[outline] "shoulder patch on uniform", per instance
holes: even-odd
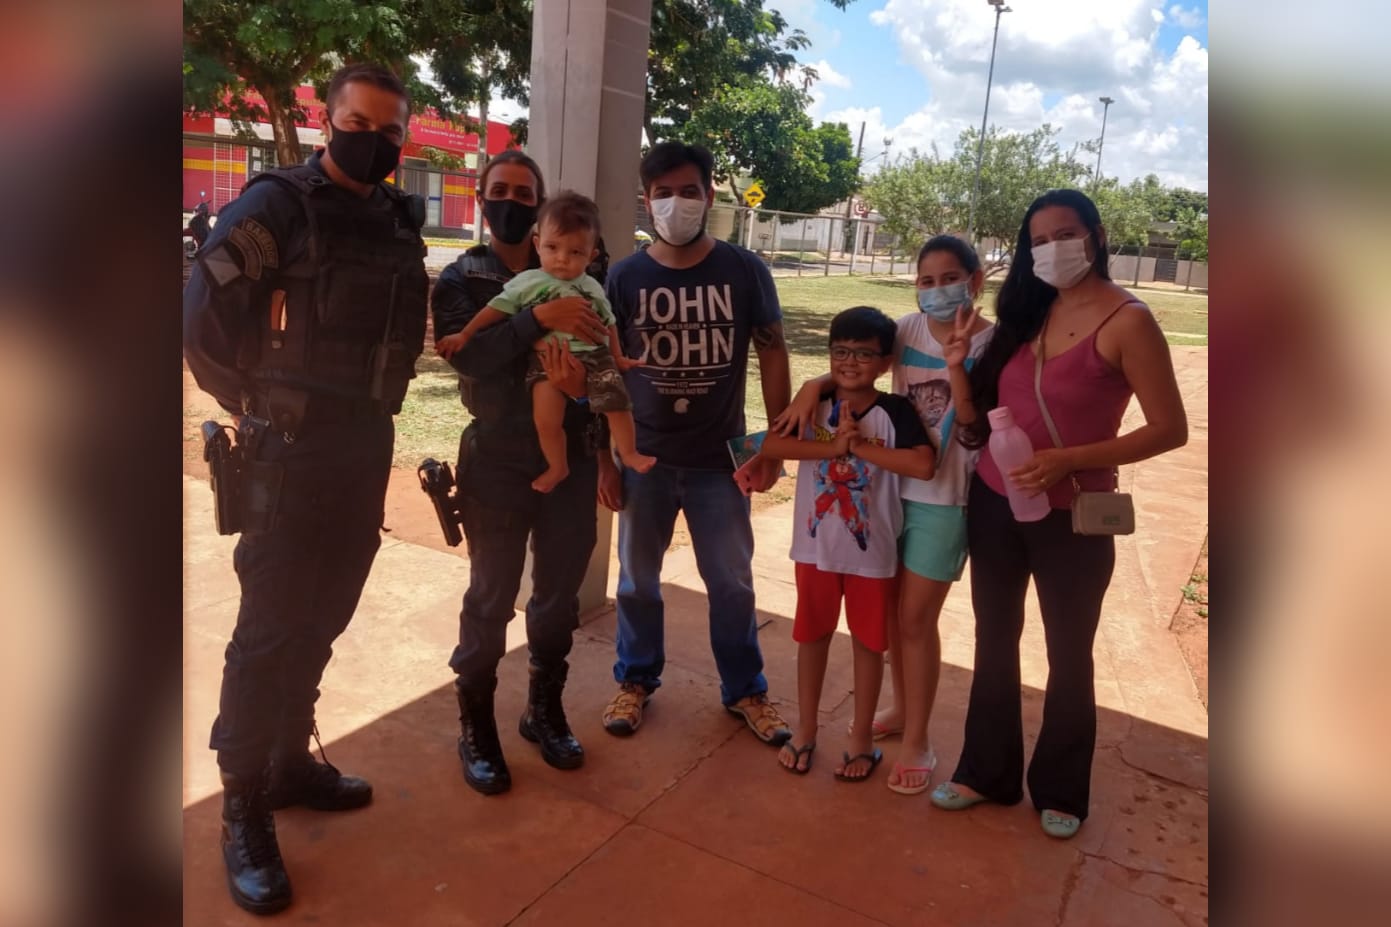
[[[243,271],[251,280],[260,280],[264,268],[278,268],[278,249],[273,235],[262,225],[254,219],[247,218],[239,221],[229,234],[226,242],[238,250],[242,258]]]
[[[229,242],[224,241],[213,248],[200,253],[198,257],[198,261],[216,286],[222,287],[233,281],[242,274],[242,270],[237,261],[230,252]]]

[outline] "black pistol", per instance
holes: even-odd
[[[458,546],[462,539],[460,527],[461,517],[456,493],[451,494],[456,484],[448,463],[426,458],[419,466],[417,472],[422,489],[432,501],[445,539],[449,546]]]
[[[204,421],[201,427],[204,444],[203,458],[209,465],[212,490],[215,502],[215,526],[220,535],[232,535],[241,531],[241,448],[233,445],[229,436],[230,429],[215,421]]]

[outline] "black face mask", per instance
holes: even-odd
[[[511,245],[521,243],[530,232],[535,223],[538,207],[534,205],[524,204],[512,199],[492,200],[485,200],[483,202],[483,212],[493,236],[500,242]]]
[[[373,131],[348,131],[335,127],[327,146],[333,162],[352,180],[365,184],[378,184],[395,170],[399,163],[402,147],[394,143],[382,133]]]

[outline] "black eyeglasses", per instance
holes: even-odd
[[[868,349],[854,349],[839,346],[830,348],[830,356],[832,360],[838,361],[854,360],[861,363],[865,363],[884,356],[883,352],[878,352]]]

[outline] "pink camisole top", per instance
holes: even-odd
[[[1064,446],[1073,447],[1115,438],[1133,391],[1122,372],[1111,367],[1096,349],[1097,334],[1119,310],[1135,300],[1122,303],[1088,336],[1060,354],[1044,361],[1040,387]],[[1036,451],[1055,447],[1041,412],[1034,389],[1035,357],[1034,341],[1021,347],[1002,370],[999,382],[998,404],[1010,408],[1017,424],[1029,437]],[[977,473],[991,489],[1002,495],[1006,494],[1005,481],[987,446],[979,459]],[[1108,491],[1115,488],[1114,470],[1081,470],[1075,474],[1083,491]],[[1048,490],[1050,505],[1056,509],[1070,509],[1074,493],[1071,480],[1063,478]]]

